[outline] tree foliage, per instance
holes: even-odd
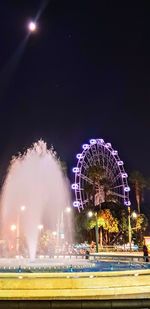
[[[141,211],[141,202],[143,198],[143,191],[146,186],[147,188],[147,182],[143,175],[138,171],[133,171],[130,176],[129,179],[133,187],[135,194],[136,201],[137,205],[138,213],[142,212]]]

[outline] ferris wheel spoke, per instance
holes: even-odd
[[[120,188],[125,186],[122,184],[111,188],[110,189],[110,190]]]
[[[80,177],[84,180],[91,184],[93,184],[93,181],[88,177],[83,174],[80,174]]]
[[[125,197],[125,195],[113,192],[113,195],[116,196],[123,198]]]
[[[120,172],[115,176],[114,181],[115,181],[121,177],[121,172]]]

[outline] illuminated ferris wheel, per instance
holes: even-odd
[[[89,144],[82,144],[82,152],[76,155],[77,160],[77,166],[72,169],[75,175],[75,181],[73,185],[72,183],[72,188],[75,192],[75,200],[73,206],[78,208],[79,211],[85,208],[90,202],[91,196],[87,192],[86,188],[89,187],[94,188],[94,206],[100,205],[102,203],[106,201],[106,192],[104,183],[103,179],[96,181],[93,180],[92,174],[92,170],[96,169],[102,172],[105,179],[105,183],[109,184],[109,188],[107,188],[107,196],[110,197],[111,195],[111,201],[120,204],[127,206],[130,206],[129,193],[130,189],[127,180],[128,176],[124,169],[124,163],[120,159],[118,155],[118,151],[113,149],[110,143],[105,143],[103,139],[90,139]]]

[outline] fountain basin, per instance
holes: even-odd
[[[55,264],[52,265],[52,259],[49,263],[49,268],[51,267],[51,272],[48,268],[48,261],[40,261],[38,260],[33,263],[31,263],[25,259],[22,259],[21,271],[17,268],[20,261],[16,259],[16,265],[13,267],[13,261],[9,259],[3,259],[3,263],[7,261],[9,264],[7,271],[0,272],[0,299],[7,300],[5,299],[15,300],[19,299],[32,300],[38,299],[43,300],[51,299],[54,300],[93,299],[101,300],[108,299],[125,299],[150,298],[150,274],[149,263],[132,263],[133,270],[129,267],[131,263],[119,263],[118,266],[126,266],[126,270],[121,269],[117,271],[114,269],[110,269],[107,271],[93,268],[99,265],[106,265],[106,261],[97,262],[82,260],[71,260],[69,264],[67,259],[65,266],[63,260],[58,260],[54,259]],[[30,267],[30,272],[24,272],[23,267]],[[109,261],[108,265],[115,265],[118,263]],[[0,260],[1,268],[5,266]],[[90,271],[87,270],[90,264]],[[39,266],[41,269],[36,270]],[[12,268],[9,270],[10,264]],[[52,270],[55,266],[55,271]],[[69,268],[71,265],[72,269]]]
[[[124,299],[141,298],[143,297],[150,298],[150,270],[135,270],[133,271],[106,272],[64,273],[1,273],[0,276],[0,299],[43,299],[41,300],[50,299],[99,299]]]

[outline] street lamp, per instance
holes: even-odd
[[[130,253],[131,251],[132,237],[132,232],[131,221],[131,217],[135,219],[137,218],[137,215],[135,211],[134,210],[131,214],[131,210],[129,206],[128,209],[128,230],[129,244]]]
[[[17,228],[16,224],[12,224],[10,227],[10,230],[14,232]]]
[[[95,216],[96,221],[95,230],[96,245],[96,253],[98,253],[98,223],[97,212],[94,212],[94,213],[91,211],[88,212],[88,217],[90,218],[94,216]]]
[[[26,210],[26,206],[24,205],[23,204],[20,208],[20,209],[22,212]]]
[[[55,238],[57,234],[57,232],[55,231],[53,231],[52,234]]]
[[[24,205],[23,205],[18,209],[17,216],[17,220],[16,235],[16,251],[19,256],[20,251],[19,253],[20,249],[20,219],[21,213],[22,213],[26,210],[26,206]]]
[[[66,207],[65,210],[65,212],[70,213],[71,211],[71,207]]]
[[[72,209],[70,209],[72,208],[68,206],[66,207],[62,210],[61,210],[59,218],[58,216],[57,229],[57,244],[59,245],[60,238],[62,241],[65,237],[66,230],[65,227],[65,222],[64,224],[65,217],[66,219],[68,215],[68,219],[66,220],[68,220],[71,214]]]
[[[37,228],[41,231],[43,229],[43,225],[41,224],[39,224]]]

